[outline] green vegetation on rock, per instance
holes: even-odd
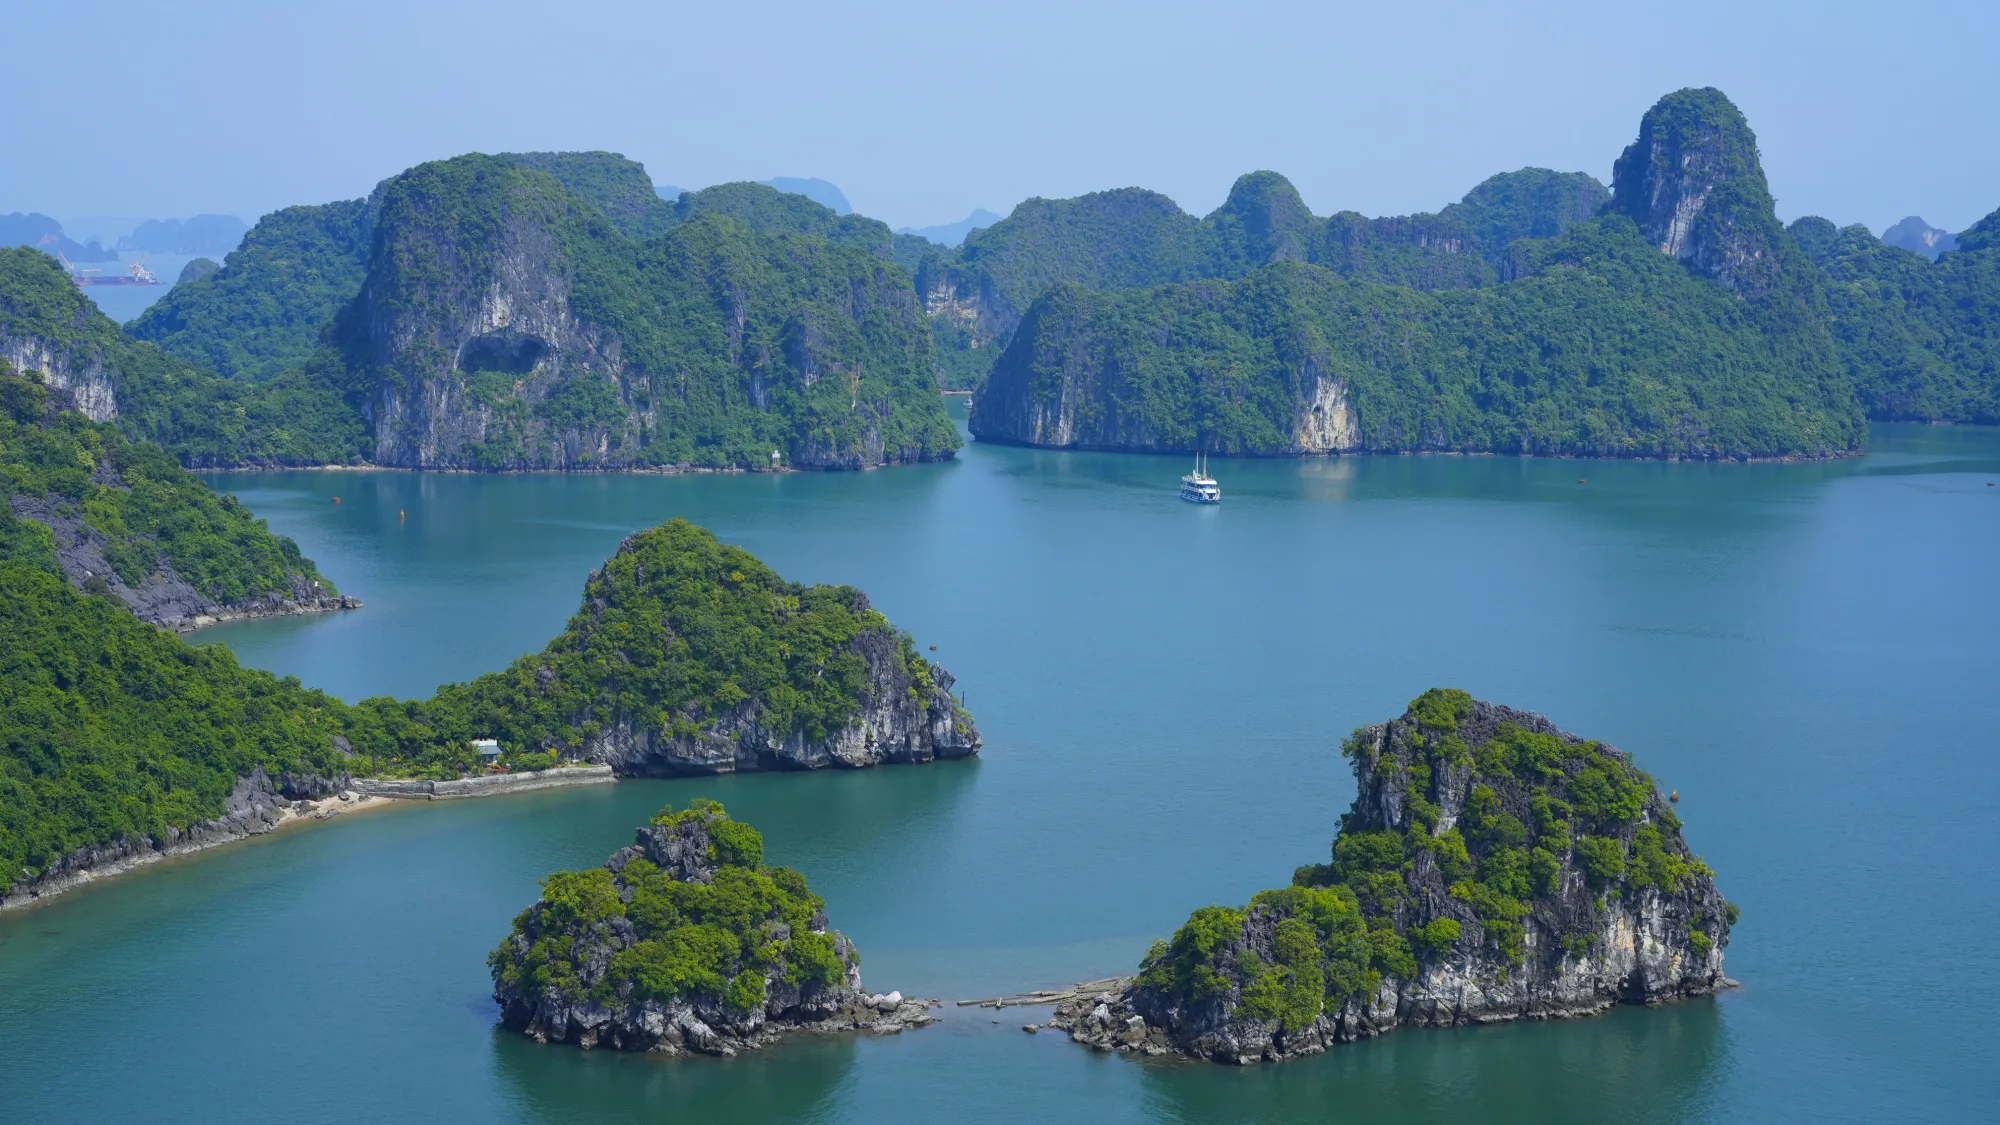
[[[481,766],[471,740],[497,736],[518,765],[550,766],[579,755],[633,773],[872,764],[970,755],[980,744],[969,716],[950,699],[951,679],[852,588],[788,584],[752,556],[681,520],[635,535],[589,580],[579,612],[543,652],[423,700],[367,699],[356,706],[237,665],[221,646],[195,647],[135,617],[113,599],[74,591],[58,575],[47,527],[0,507],[0,674],[9,686],[0,708],[0,890],[34,877],[80,849],[125,844],[143,851],[222,815],[231,787],[260,767],[269,775],[459,777]],[[269,568],[313,574],[287,540],[275,540],[231,499],[187,493],[200,487],[161,454],[69,415],[43,420],[39,385],[0,377],[0,398],[16,421],[0,422],[0,468],[17,492],[74,499],[86,519],[204,579],[254,582]],[[728,855],[748,856],[748,845],[725,831],[718,837]],[[128,475],[129,492],[101,481],[107,466]]]
[[[1183,1049],[1245,1062],[1265,1049],[1243,1045],[1256,1038],[1276,1043],[1266,1058],[1322,1048],[1329,1039],[1359,1035],[1359,1027],[1334,1022],[1377,1010],[1392,1028],[1407,1003],[1428,1007],[1430,986],[1452,995],[1469,978],[1496,995],[1510,987],[1532,991],[1499,1000],[1517,1017],[1528,1003],[1546,1003],[1574,1013],[1625,995],[1624,965],[1646,960],[1648,994],[1712,990],[1722,978],[1710,954],[1724,944],[1735,913],[1714,891],[1711,871],[1682,842],[1679,821],[1646,775],[1605,745],[1563,734],[1538,716],[1478,703],[1463,691],[1434,689],[1413,701],[1402,719],[1357,731],[1342,747],[1355,770],[1360,789],[1335,838],[1331,863],[1301,867],[1290,887],[1260,892],[1246,908],[1203,907],[1169,941],[1154,943],[1127,1001]],[[1618,914],[1647,917],[1671,948],[1662,955],[1634,949]],[[1558,990],[1537,1000],[1533,989]]]
[[[1093,290],[1142,289],[1186,281],[1239,278],[1278,261],[1315,263],[1338,277],[1398,285],[1425,291],[1492,284],[1509,241],[1557,234],[1589,217],[1607,193],[1588,175],[1528,169],[1491,178],[1441,213],[1372,219],[1347,210],[1323,219],[1313,215],[1288,179],[1272,171],[1257,171],[1238,178],[1224,204],[1202,220],[1186,213],[1167,197],[1135,187],[1064,200],[1028,199],[1003,220],[971,233],[956,252],[917,253],[914,274],[939,327],[939,363],[948,387],[974,387],[1037,298],[1065,282]]]
[[[222,645],[193,646],[137,618],[113,600],[78,593],[53,574],[11,561],[0,563],[0,705],[0,895],[18,879],[36,875],[79,850],[146,837],[168,840],[224,812],[225,798],[252,772],[330,774],[343,768],[336,742],[345,708],[341,701],[264,672],[241,667]]]
[[[1611,456],[1704,457],[1823,455],[1856,448],[1866,432],[1825,333],[1772,331],[1753,308],[1650,248],[1627,219],[1611,216],[1535,245],[1534,275],[1503,286],[1433,293],[1341,280],[1312,265],[1280,262],[1237,282],[1200,282],[1148,291],[1096,292],[1064,285],[1039,301],[978,396],[972,430],[980,438],[1115,448],[1196,449],[1251,455],[1330,449],[1457,450]],[[1356,420],[1345,433],[1307,412],[1329,399]],[[1068,402],[1067,435],[1035,429],[1059,398]],[[1315,426],[1326,432],[1324,446],[1305,445]]]
[[[2000,246],[1993,246],[1991,232],[2000,231],[2000,212],[1993,213],[1962,235],[1957,248],[1931,261],[1916,253],[1887,245],[1861,226],[1838,228],[1825,219],[1806,216],[1788,230],[1824,273],[1826,295],[1841,353],[1851,379],[1871,418],[2000,425]]]
[[[731,182],[684,194],[670,205],[673,225],[690,222],[704,215],[723,215],[759,234],[808,236],[860,249],[881,258],[895,258],[896,239],[886,224],[863,216],[839,213],[802,194],[783,191],[760,182]]]
[[[1477,189],[1457,220],[1419,216],[1361,227],[1340,215],[1328,220],[1321,251],[1264,266],[1243,278],[1108,292],[1061,284],[1038,298],[976,396],[971,424],[976,437],[1034,444],[1264,455],[1342,451],[1452,451],[1686,458],[1828,456],[1860,448],[1866,429],[1836,348],[1815,268],[1777,222],[1747,124],[1717,91],[1682,91],[1656,105],[1618,166],[1619,194],[1605,213],[1547,239],[1514,239],[1505,250],[1505,284],[1477,284],[1486,264],[1468,222],[1504,232],[1537,226],[1514,212],[1535,212],[1559,228],[1590,195],[1586,184],[1531,172]],[[1238,184],[1269,213],[1279,192]]]
[[[600,211],[627,238],[644,239],[662,231],[676,222],[673,206],[658,196],[644,166],[613,152],[568,152],[502,153],[499,158],[525,168],[546,172],[560,182],[567,191]]]
[[[505,670],[444,687],[428,702],[367,699],[356,707],[348,734],[358,755],[450,777],[474,765],[469,740],[493,736],[511,750],[544,751],[610,761],[640,773],[672,770],[675,746],[687,747],[691,769],[701,743],[751,727],[781,747],[826,743],[846,729],[882,680],[899,685],[917,712],[934,705],[942,690],[909,636],[893,628],[858,589],[788,583],[743,549],[724,545],[700,527],[678,519],[630,537],[585,586],[582,606],[562,633],[539,653],[521,657]],[[952,723],[971,738],[971,721],[946,698]]]
[[[1497,269],[1503,265],[1510,245],[1519,239],[1550,239],[1594,217],[1612,196],[1606,187],[1587,173],[1562,173],[1540,168],[1525,168],[1515,172],[1496,175],[1476,186],[1459,201],[1444,208],[1439,217],[1463,223],[1478,241],[1483,256]]]
[[[141,344],[99,314],[32,250],[0,262],[0,336],[31,340],[23,355],[53,354],[103,377],[103,410],[133,434],[161,442],[189,465],[348,463],[491,469],[665,466],[852,468],[950,457],[960,441],[936,394],[936,356],[929,328],[887,227],[762,185],[734,184],[660,201],[642,167],[610,152],[471,155],[420,165],[381,183],[368,200],[292,209],[267,217],[218,272],[177,287],[133,326]]]
[[[188,466],[259,464],[343,464],[358,457],[364,435],[361,419],[330,385],[301,375],[285,375],[255,385],[222,379],[123,331],[74,286],[56,261],[32,249],[0,249],[0,348],[21,367],[41,370],[50,386],[68,390],[81,408],[100,420],[113,420],[128,437],[160,444]],[[195,286],[214,283],[221,273]]]
[[[114,576],[129,590],[170,579],[185,583],[211,604],[232,605],[271,594],[292,599],[302,587],[330,595],[335,591],[289,537],[275,536],[233,496],[218,495],[183,469],[158,445],[127,440],[114,425],[93,423],[75,411],[61,409],[38,378],[18,375],[0,360],[0,504],[7,512],[0,529],[0,557],[16,558],[51,573],[64,574],[76,585],[112,592],[104,580]],[[57,563],[51,523],[61,523],[100,554],[110,572],[89,576]]]
[[[762,865],[762,837],[752,826],[731,820],[719,803],[699,799],[684,811],[663,808],[639,834],[649,844],[658,839],[667,847],[627,848],[606,867],[551,874],[544,882],[542,899],[515,919],[512,932],[489,956],[497,996],[542,998],[548,996],[600,1005],[698,1000],[743,1013],[763,1008],[771,985],[821,989],[844,983],[847,968],[824,924],[824,903],[795,870]],[[691,851],[680,864],[664,868],[644,852],[674,854]],[[614,919],[629,924],[629,935],[611,943]],[[608,945],[605,963],[587,955]]]
[[[232,379],[260,381],[301,370],[318,345],[335,312],[358,294],[365,276],[372,226],[366,200],[352,200],[316,206],[292,206],[263,217],[217,271],[179,283],[133,321],[128,332],[206,371]]]

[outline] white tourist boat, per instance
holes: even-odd
[[[1221,495],[1218,483],[1207,475],[1205,454],[1197,453],[1194,471],[1182,477],[1180,495],[1182,499],[1192,502],[1207,504],[1220,502]]]

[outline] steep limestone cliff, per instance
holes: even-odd
[[[1490,180],[1442,214],[1371,220],[1347,212],[1309,223],[1288,184],[1266,172],[1242,178],[1229,204],[1186,237],[1234,240],[1210,265],[1249,273],[1117,290],[1081,278],[1045,288],[1028,308],[974,393],[969,425],[975,438],[1046,446],[1278,456],[1357,450],[1716,459],[1829,457],[1859,449],[1867,431],[1837,349],[1819,273],[1777,221],[1747,124],[1718,91],[1681,91],[1655,105],[1618,165],[1616,197],[1594,218],[1582,213],[1604,190],[1590,177],[1529,169]],[[976,247],[1007,234],[1005,221],[967,243]],[[960,317],[962,305],[932,301],[938,312]]]
[[[935,393],[933,348],[917,297],[899,267],[859,248],[813,235],[763,234],[720,213],[685,217],[668,204],[653,220],[670,228],[647,243],[628,241],[598,210],[541,168],[577,174],[574,167],[543,154],[509,159],[471,155],[413,168],[378,188],[375,240],[365,284],[332,328],[338,356],[320,367],[359,404],[374,435],[374,462],[426,468],[566,469],[688,464],[745,467],[857,468],[950,457],[959,440]]]
[[[36,372],[49,387],[65,394],[69,405],[96,422],[112,421],[118,414],[118,389],[114,377],[119,339],[116,329],[74,285],[53,258],[26,246],[0,248],[0,361],[21,372]]]
[[[1638,139],[1625,149],[1614,165],[1612,208],[1632,218],[1659,251],[1686,262],[1746,298],[1759,299],[1777,287],[1789,238],[1778,221],[1759,158],[1755,138],[1742,114],[1720,90],[1684,89],[1659,100],[1642,119]]]
[[[1332,863],[1299,868],[1291,887],[1260,893],[1246,909],[1203,908],[1168,942],[1156,943],[1135,981],[1117,996],[1087,996],[1059,1005],[1054,1023],[1092,1047],[1244,1064],[1285,1059],[1408,1026],[1429,1027],[1591,1015],[1618,1003],[1648,1004],[1709,994],[1729,985],[1722,963],[1736,911],[1718,893],[1711,872],[1688,849],[1670,802],[1619,751],[1560,731],[1542,716],[1471,700],[1464,692],[1435,690],[1414,701],[1403,718],[1357,731],[1343,749],[1352,761],[1359,791],[1334,843]]]
[[[849,939],[829,927],[823,902],[792,869],[764,866],[762,837],[751,826],[730,820],[719,803],[698,801],[682,813],[665,808],[599,870],[557,873],[546,880],[543,898],[516,919],[512,933],[489,957],[504,1024],[536,1040],[631,1051],[728,1056],[766,1045],[793,1031],[893,1033],[932,1022],[927,1003],[893,993],[875,997],[862,991],[858,954]]]

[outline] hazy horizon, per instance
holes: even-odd
[[[10,20],[18,41],[43,45],[13,60],[17,89],[43,91],[0,125],[0,142],[17,157],[0,177],[0,209],[71,217],[235,214],[248,221],[281,206],[357,197],[406,166],[470,151],[610,149],[644,163],[655,182],[688,186],[785,176],[822,177],[841,187],[857,212],[902,228],[953,224],[978,207],[1004,214],[1019,201],[1137,185],[1162,192],[1196,215],[1216,207],[1238,174],[1267,167],[1288,176],[1319,215],[1349,208],[1372,216],[1437,210],[1491,174],[1531,165],[1589,173],[1604,181],[1648,105],[1681,86],[1719,86],[1750,118],[1782,217],[1816,214],[1879,231],[1909,214],[1957,232],[2000,206],[2000,156],[1979,142],[2000,118],[2000,81],[1979,54],[2000,29],[2000,12],[1966,3],[1737,6],[1705,0],[1675,9],[1676,20],[1557,2],[1520,16],[1461,2],[1408,6],[1028,4],[1007,12],[946,10],[898,1],[861,10],[779,3],[750,18],[690,6],[567,5],[559,22],[520,2],[405,8],[365,1],[268,10],[246,3],[148,4],[114,12],[37,3]],[[119,81],[81,70],[78,57],[118,63]]]

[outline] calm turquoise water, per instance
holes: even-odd
[[[213,477],[302,544],[365,611],[210,630],[246,660],[349,696],[422,693],[540,646],[572,610],[584,575],[634,529],[686,515],[798,579],[856,583],[956,673],[988,742],[981,761],[855,772],[656,782],[360,814],[153,868],[0,922],[0,1119],[23,1120],[757,1121],[1410,1121],[1963,1120],[1989,1117],[2000,1090],[1994,794],[2000,790],[2000,487],[2000,433],[1885,427],[1868,459],[1832,465],[1702,466],[1445,457],[1217,463],[1228,501],[1204,510],[1174,500],[1177,460],[969,446],[957,464],[842,475],[635,477],[283,473]],[[797,1043],[742,1060],[665,1060],[539,1047],[495,1030],[483,958],[549,870],[600,863],[660,803],[711,795],[763,829],[773,860],[801,868],[861,949],[870,986],[962,999],[1122,972],[1199,904],[1241,901],[1324,853],[1352,791],[1336,743],[1437,683],[1528,708],[1626,749],[1679,794],[1690,838],[1744,912],[1728,961],[1745,986],[1717,1000],[1567,1023],[1397,1035],[1288,1065],[1245,1071],[1094,1056],[1059,1038],[953,1009],[945,1025],[897,1038]]]

